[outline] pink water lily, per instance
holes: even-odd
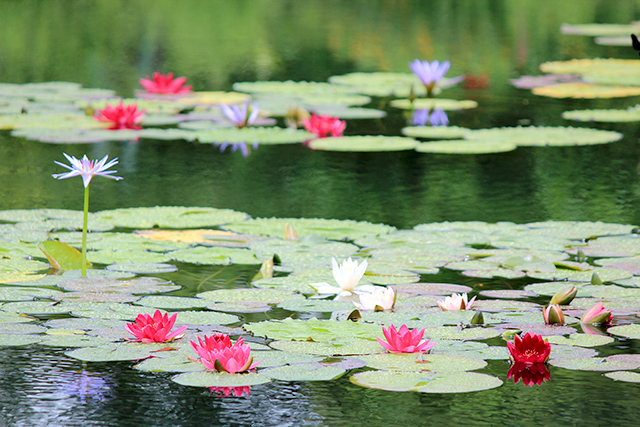
[[[543,317],[546,324],[551,325],[556,324],[560,325],[564,325],[564,316],[562,311],[558,304],[551,304],[548,306],[543,308]]]
[[[334,137],[341,137],[346,127],[346,121],[342,121],[338,118],[325,115],[318,115],[314,113],[311,117],[303,121],[303,124],[306,130],[317,135],[320,138],[324,138],[329,136]]]
[[[440,308],[444,311],[450,311],[469,310],[471,309],[476,298],[475,296],[469,301],[467,293],[461,294],[454,293],[450,296],[445,297],[445,300],[438,300],[437,303]]]
[[[158,72],[154,72],[151,78],[147,77],[138,81],[149,93],[164,94],[176,94],[189,93],[193,86],[185,85],[187,78],[185,77],[180,77],[174,78],[174,73],[171,72],[165,75],[161,74]]]
[[[218,334],[209,337],[205,336],[204,342],[198,337],[199,344],[192,340],[190,343],[195,352],[200,356],[200,360],[207,369],[214,370],[219,372],[240,373],[254,369],[261,361],[253,363],[253,358],[250,354],[250,346],[244,343],[244,339],[240,338],[232,345],[228,335]]]
[[[382,328],[386,341],[386,342],[379,337],[377,339],[381,346],[393,353],[404,353],[427,352],[437,344],[435,343],[430,343],[430,340],[422,341],[425,329],[418,330],[418,329],[409,330],[407,326],[403,324],[397,331],[393,324],[388,329]]]
[[[507,344],[511,358],[514,363],[518,363],[518,362],[527,364],[542,363],[546,363],[549,358],[551,347],[547,340],[543,340],[542,336],[528,332],[522,338],[518,335],[515,335],[514,339],[514,343],[508,342]]]
[[[186,331],[187,327],[181,327],[172,332],[171,331],[176,319],[177,313],[170,317],[165,312],[164,316],[161,311],[157,310],[153,316],[146,314],[139,314],[136,319],[135,323],[128,323],[124,328],[137,338],[130,341],[149,343],[158,343],[167,342],[179,337]]]
[[[141,129],[140,123],[145,112],[145,110],[137,111],[137,105],[133,104],[126,106],[121,102],[116,106],[107,105],[104,110],[100,110],[93,116],[99,121],[113,124],[108,128],[112,130],[129,129]]]
[[[596,324],[603,323],[609,323],[613,317],[612,312],[604,307],[602,302],[598,302],[581,317],[580,321],[584,323]]]

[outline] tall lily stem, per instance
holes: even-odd
[[[86,250],[87,249],[86,242],[87,238],[88,218],[89,196],[89,186],[85,187],[84,200],[84,212],[83,221],[82,244],[82,267],[81,265],[82,276],[86,276],[87,265]]]

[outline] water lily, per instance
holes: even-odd
[[[354,303],[359,310],[370,311],[381,311],[392,310],[394,306],[396,298],[396,292],[391,288],[376,287],[372,292],[366,292],[359,294],[360,303],[354,302]]]
[[[517,333],[514,337],[514,343],[508,342],[507,344],[511,359],[515,363],[521,362],[526,364],[541,363],[546,363],[549,358],[551,347],[547,340],[543,340],[541,335],[528,332],[521,338]]]
[[[461,294],[453,293],[450,297],[446,297],[445,300],[438,300],[437,303],[440,308],[444,311],[451,311],[468,310],[472,308],[474,302],[476,297],[473,297],[469,302],[467,293]]]
[[[577,290],[574,285],[570,287],[567,287],[562,289],[555,294],[550,300],[550,304],[569,305],[573,300],[577,294]]]
[[[204,343],[198,336],[198,344],[194,341],[189,341],[195,352],[200,356],[200,360],[207,369],[214,370],[220,372],[239,373],[254,369],[261,361],[253,363],[253,357],[250,356],[250,345],[244,344],[244,340],[240,338],[232,345],[228,335],[222,334],[216,334],[209,337],[205,335]]]
[[[251,387],[249,386],[239,386],[237,387],[209,387],[209,390],[217,396],[215,397],[229,397],[232,395],[236,397],[241,397],[244,393],[248,396],[250,395],[250,391]]]
[[[178,314],[168,317],[168,313],[162,314],[161,310],[157,310],[153,316],[146,314],[139,314],[136,319],[135,323],[128,323],[124,328],[137,338],[130,341],[148,343],[161,343],[170,341],[183,335],[187,328],[186,326],[177,329],[171,332]]]
[[[85,154],[80,160],[63,152],[63,154],[71,164],[69,165],[56,161],[53,162],[70,170],[69,172],[51,175],[57,179],[64,179],[77,176],[81,176],[83,180],[83,184],[85,188],[84,201],[83,231],[82,236],[82,276],[86,276],[86,243],[89,201],[89,184],[94,176],[101,176],[117,180],[123,179],[114,175],[117,171],[108,169],[118,163],[117,157],[108,162],[108,155],[106,155],[100,160],[89,160]]]
[[[332,286],[325,282],[310,284],[319,294],[324,295],[336,294],[338,296],[348,296],[355,293],[374,291],[374,287],[369,285],[357,287],[358,283],[366,271],[368,261],[364,260],[359,264],[356,260],[349,258],[345,260],[339,266],[336,260],[332,257],[333,277],[340,287]]]
[[[513,378],[515,385],[521,380],[527,386],[539,385],[544,382],[550,380],[550,371],[544,363],[538,363],[528,364],[520,362],[513,363],[507,373],[507,379]]]
[[[450,67],[450,62],[446,61],[440,62],[436,60],[431,62],[425,61],[421,61],[416,59],[408,64],[411,70],[422,82],[424,84],[428,94],[432,93],[436,85],[446,74]]]
[[[543,309],[543,317],[546,324],[551,325],[556,324],[560,325],[564,325],[564,316],[562,311],[559,306],[560,305],[555,304],[551,304]]]
[[[324,138],[329,136],[334,137],[341,137],[346,127],[346,121],[342,121],[338,118],[325,115],[318,115],[313,113],[310,118],[303,120],[303,124],[306,130],[317,135],[320,138]]]
[[[582,323],[593,324],[609,323],[613,317],[612,312],[604,307],[602,302],[598,302],[582,316],[580,320]]]
[[[137,111],[137,105],[133,104],[126,106],[121,102],[116,106],[107,105],[104,110],[100,110],[93,116],[99,121],[113,124],[108,128],[114,130],[125,129],[141,129],[140,123],[145,112],[145,110]]]
[[[259,109],[256,103],[249,105],[249,101],[248,99],[243,102],[242,107],[235,105],[229,106],[226,104],[221,104],[222,111],[226,118],[235,124],[237,128],[242,128],[252,124],[255,121],[259,114]]]
[[[425,329],[418,330],[418,329],[409,330],[407,326],[403,324],[397,331],[393,324],[388,329],[382,328],[386,341],[382,340],[379,336],[377,339],[381,346],[393,353],[412,353],[419,352],[423,353],[427,352],[437,344],[435,343],[430,343],[429,338],[425,341],[422,340]]]
[[[176,94],[189,93],[193,86],[185,85],[187,78],[183,77],[174,78],[174,73],[171,72],[165,75],[161,74],[158,72],[153,72],[152,79],[147,76],[143,79],[139,79],[139,83],[150,93],[163,94]]]

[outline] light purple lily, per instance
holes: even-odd
[[[430,116],[429,119],[431,126],[446,126],[449,124],[449,120],[444,110],[440,109],[434,109],[434,110]]]
[[[219,144],[220,152],[224,152],[227,147],[231,146],[231,152],[236,152],[234,151],[240,150],[243,156],[243,157],[247,157],[251,152],[251,150],[248,143],[244,142],[234,143],[231,144],[227,142]],[[255,150],[258,150],[259,143],[255,142],[250,146]]]
[[[62,153],[72,165],[67,165],[57,161],[53,161],[57,164],[70,170],[69,172],[51,175],[57,179],[64,179],[82,175],[83,182],[85,189],[89,186],[91,179],[95,176],[101,176],[118,180],[122,179],[122,177],[113,176],[117,171],[114,170],[110,171],[108,169],[118,163],[117,157],[107,163],[108,155],[105,155],[101,160],[89,160],[85,154],[80,160],[65,153]]]
[[[429,109],[415,109],[413,115],[411,124],[414,126],[426,126],[429,121]]]
[[[252,103],[250,108],[249,105],[249,101],[248,99],[244,101],[242,108],[237,105],[228,106],[227,104],[221,104],[222,111],[226,118],[235,124],[237,128],[242,128],[251,124],[255,121],[259,113],[259,109],[256,103]]]

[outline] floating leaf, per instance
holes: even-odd
[[[607,332],[615,335],[633,339],[640,339],[640,325],[636,324],[632,324],[630,325],[616,326],[608,328]]]
[[[171,260],[170,257],[159,253],[140,250],[110,250],[106,250],[92,251],[87,253],[87,259],[94,263],[105,264],[111,264],[115,263],[122,264],[145,263],[149,264],[154,263],[163,263]]]
[[[414,149],[419,143],[418,141],[410,138],[402,137],[380,136],[346,136],[340,137],[317,138],[310,142],[309,147],[316,150],[356,152],[372,152],[395,151],[401,151]]]
[[[625,110],[615,109],[587,110],[578,110],[566,111],[562,113],[562,118],[568,120],[572,120],[586,122],[631,122],[640,121],[640,108],[634,106]]]
[[[197,297],[203,299],[206,303],[215,302],[258,302],[264,304],[276,304],[285,301],[304,299],[304,296],[292,292],[288,292],[280,290],[264,289],[255,289],[238,288],[234,289],[222,289],[195,294]]]
[[[417,98],[412,102],[408,99],[404,99],[392,100],[389,104],[393,107],[407,110],[420,109],[441,109],[446,111],[453,110],[472,109],[478,106],[477,102],[472,100],[460,100],[437,98]]]
[[[182,385],[200,387],[233,387],[250,386],[267,383],[272,380],[265,376],[259,374],[253,373],[231,374],[222,372],[208,371],[200,371],[196,372],[187,372],[170,378],[175,382]]]
[[[614,98],[634,96],[640,95],[640,88],[631,86],[614,86],[585,83],[564,83],[560,84],[535,88],[531,92],[536,95],[558,98],[592,99],[597,98]]]
[[[127,360],[139,360],[152,356],[152,351],[167,347],[167,343],[138,343],[128,342],[130,343],[109,344],[96,347],[86,347],[66,352],[67,356],[80,360],[90,362],[124,361]]]
[[[182,352],[178,351],[174,352],[169,352],[173,354],[168,357],[152,357],[144,360],[134,366],[134,369],[147,372],[195,372],[203,370],[203,365],[198,361],[193,361],[185,356]]]
[[[95,214],[96,219],[112,224],[117,227],[134,228],[151,228],[155,227],[170,228],[191,228],[222,225],[221,224],[241,221],[249,217],[247,214],[227,209],[221,209],[194,207],[161,207],[160,206],[147,208],[126,208],[111,210],[101,211]]]
[[[465,139],[487,141],[502,141],[515,143],[519,146],[559,146],[600,144],[614,142],[622,138],[622,134],[616,132],[584,128],[560,127],[533,127],[509,127],[475,130],[470,132],[465,135]]]
[[[426,393],[458,393],[485,390],[501,386],[503,382],[499,379],[490,375],[469,372],[461,373],[440,373],[432,374],[425,372],[371,371],[364,371],[350,377],[350,381],[354,384],[369,388],[391,391],[416,391]]]
[[[29,345],[40,342],[43,338],[43,336],[35,335],[10,335],[0,334],[0,347],[19,346],[24,346]]]
[[[351,310],[355,308],[353,302],[345,301],[321,300],[317,299],[305,300],[292,300],[283,302],[277,305],[279,307],[290,311],[305,312],[327,312]]]
[[[334,108],[326,106],[311,107],[311,111],[319,115],[327,115],[341,119],[376,119],[386,117],[386,111],[370,108]]]
[[[175,265],[162,263],[128,263],[126,264],[113,264],[106,266],[107,270],[111,271],[122,272],[127,272],[137,274],[171,273],[177,271],[178,269]]]
[[[607,371],[630,370],[640,369],[640,355],[634,354],[620,354],[602,358],[604,357],[582,358],[558,359],[550,360],[550,364],[557,367],[574,370],[599,371]]]
[[[315,341],[329,342],[337,338],[359,338],[375,340],[377,336],[382,334],[381,327],[377,325],[347,321],[342,321],[320,320],[314,318],[304,321],[287,318],[280,321],[267,321],[245,324],[243,328],[257,336],[265,336],[274,339],[287,340],[285,339],[300,340],[304,340],[311,339]]]
[[[203,308],[207,303],[207,301],[197,298],[166,296],[146,296],[136,301],[136,304],[145,306],[158,308],[168,310],[177,310],[193,308]]]
[[[309,363],[278,367],[278,368],[260,370],[260,374],[276,380],[285,381],[328,381],[336,379],[343,375],[345,373],[345,369],[333,366],[324,366],[318,363],[311,364]]]
[[[296,144],[315,137],[315,135],[306,131],[275,127],[245,127],[240,129],[236,128],[224,128],[196,131],[194,136],[202,143],[254,143],[274,145],[279,144]]]
[[[640,383],[640,373],[627,371],[616,371],[612,372],[608,372],[602,375],[607,377],[616,381],[619,381],[635,383]]]
[[[425,355],[418,353],[389,353],[387,354],[365,355],[358,357],[366,362],[368,366],[375,369],[424,372],[425,371],[436,372],[469,371],[483,368],[488,364],[484,360],[461,356],[430,354]]]
[[[571,334],[568,338],[561,336],[553,336],[545,337],[549,343],[556,344],[568,345],[586,347],[591,347],[604,345],[612,343],[614,340],[613,338],[606,336],[583,334]]]
[[[218,247],[207,247],[197,246],[197,247],[168,252],[167,256],[177,261],[196,264],[222,265],[235,264],[261,264],[252,251],[245,249]]]
[[[402,134],[409,137],[415,138],[438,139],[458,139],[463,137],[471,129],[454,126],[409,126],[401,129]]]
[[[331,356],[363,355],[380,353],[385,351],[377,341],[353,338],[347,338],[343,337],[338,339],[327,342],[303,341],[274,341],[270,343],[271,347],[285,352],[297,354],[299,353],[304,354]]]
[[[630,41],[629,34],[640,30],[640,26],[632,24],[627,25],[623,24],[591,23],[587,24],[570,24],[562,23],[560,30],[562,34],[588,36],[603,36],[624,35]]]
[[[422,143],[415,148],[418,152],[424,153],[445,154],[484,154],[508,152],[514,150],[518,147],[515,143],[507,141],[479,141],[457,140],[446,140],[444,141],[435,141]]]
[[[581,74],[599,72],[611,72],[618,73],[622,71],[633,73],[640,71],[640,60],[620,59],[608,58],[610,59],[575,59],[567,61],[546,62],[540,65],[540,69],[544,72],[559,74],[566,73]]]

